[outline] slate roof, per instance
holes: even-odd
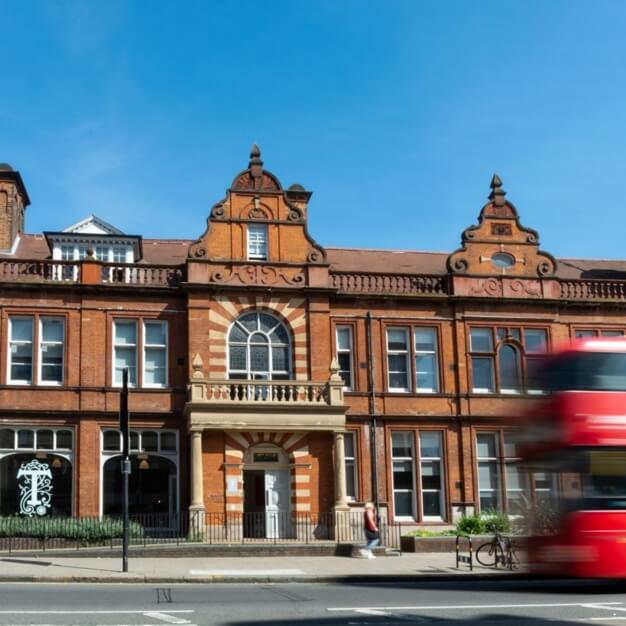
[[[441,275],[446,274],[446,260],[449,253],[441,252],[430,252],[340,248],[326,248],[327,258],[333,271]],[[557,259],[557,277],[565,279],[603,279],[626,280],[626,260],[564,259]],[[139,264],[163,265],[179,265],[184,263],[187,257],[188,249],[193,240],[189,239],[172,240],[158,239],[143,239],[143,257]],[[15,254],[9,258],[36,259],[49,259],[49,250],[43,234],[22,234]]]

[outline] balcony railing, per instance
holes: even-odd
[[[115,264],[103,263],[101,269],[101,277],[103,283],[139,285],[146,286],[172,286],[180,284],[183,279],[183,269],[176,267],[161,265],[147,265]]]
[[[349,272],[333,272],[331,276],[332,286],[341,292],[352,293],[368,293],[414,295],[435,295],[442,296],[448,293],[446,277],[437,275],[417,275]]]
[[[148,265],[101,263],[95,260],[81,261],[35,260],[10,260],[6,259],[0,261],[0,282],[25,282],[111,284],[121,285],[165,287],[179,285],[184,279],[184,268],[164,265]],[[85,267],[94,267],[100,270],[88,275],[85,271]]]
[[[304,381],[291,381],[217,380],[200,380],[196,379],[191,381],[190,390],[190,400],[212,403],[230,403],[238,405],[248,404],[280,406],[296,405],[315,406],[331,406],[343,404],[343,381],[331,381],[321,383]]]
[[[598,280],[564,280],[560,282],[561,298],[567,300],[599,300],[597,299],[626,301],[626,281]]]

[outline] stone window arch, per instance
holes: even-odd
[[[245,313],[236,319],[228,332],[228,375],[230,379],[257,380],[289,380],[292,376],[292,362],[290,333],[282,322],[274,316],[266,312],[255,311]]]

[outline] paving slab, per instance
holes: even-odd
[[[523,569],[513,571],[475,566],[471,572],[467,564],[456,569],[454,555],[449,553],[429,553],[425,554],[404,554],[397,556],[383,556],[373,559],[327,556],[225,557],[173,558],[128,558],[128,572],[122,572],[122,557],[60,557],[34,556],[22,557],[15,555],[0,557],[0,582],[58,582],[62,581],[83,582],[148,582],[153,583],[214,582],[323,582],[441,578],[511,576],[518,576],[525,573]]]

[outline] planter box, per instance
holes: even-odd
[[[414,553],[445,552],[454,552],[456,545],[456,536],[426,537],[400,536],[401,552]],[[494,535],[472,535],[472,544],[474,552],[483,543],[491,541]],[[516,544],[523,549],[528,538],[519,536],[515,540]],[[468,546],[468,542],[466,538],[461,538],[460,543],[461,551],[467,551]]]

